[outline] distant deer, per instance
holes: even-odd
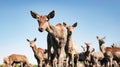
[[[95,49],[93,47],[93,52],[91,54],[91,60],[93,67],[100,67],[99,61],[100,62],[103,60],[104,56],[102,52],[95,52]]]
[[[35,58],[36,58],[38,65],[38,67],[42,67],[44,65],[42,64],[44,60],[44,63],[46,59],[47,61],[47,51],[46,50],[41,48],[37,48],[36,43],[35,45],[35,41],[38,39],[34,38],[36,39],[32,40],[27,39],[27,40],[30,44],[30,46],[32,49],[34,53]]]
[[[55,13],[55,11],[50,12],[48,15],[42,15],[35,13],[37,12],[29,11],[31,12],[31,16],[35,19],[37,19],[39,27],[40,28],[38,28],[40,32],[43,32],[44,30],[48,32],[47,38],[47,42],[48,56],[49,61],[51,57],[51,53],[50,55],[51,52],[50,51],[52,46],[53,46],[54,52],[54,53],[57,57],[58,61],[57,59],[58,62],[60,60],[60,56],[62,52],[63,50],[64,52],[64,47],[66,44],[66,34],[65,27],[61,24],[60,23],[54,26],[50,24],[49,20],[54,17]],[[60,65],[60,62],[59,63]]]
[[[97,36],[96,38],[98,39],[99,45],[101,51],[104,55],[105,58],[109,59],[110,65],[109,63],[109,67],[113,67],[112,66],[113,59],[117,61],[119,64],[120,62],[120,48],[118,47],[113,47],[115,48],[109,47],[105,47],[104,45],[105,41],[105,37],[101,38],[100,38]]]
[[[85,47],[81,46],[84,52],[85,51],[88,49]]]
[[[110,46],[114,48],[117,47],[114,43]]]
[[[24,66],[30,67],[30,65],[28,59],[25,55],[15,54],[11,54],[11,55],[4,58],[4,64],[8,67],[14,66],[12,67],[14,67],[16,63],[20,63],[21,65],[21,67],[26,67]]]
[[[65,51],[67,55],[69,58],[69,67],[70,65],[70,60],[72,60],[72,67],[74,67],[74,56],[77,52],[77,44],[73,41],[72,36],[74,28],[77,26],[77,22],[70,26],[67,26],[67,25],[64,21],[63,25],[66,27],[67,31],[67,40],[65,48]]]
[[[94,51],[92,50],[91,52],[90,48],[91,43],[85,42],[86,48],[86,50],[84,54],[84,59],[85,67],[89,67],[90,65],[91,57],[91,53]]]
[[[94,51],[92,50],[91,52],[90,48],[91,43],[87,43],[85,42],[86,47],[82,50],[86,50],[84,52],[80,52],[79,55],[78,61],[82,62],[83,61],[85,65],[85,67],[89,67],[90,63],[89,63],[91,60],[91,53]]]

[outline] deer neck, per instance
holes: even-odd
[[[55,27],[54,26],[49,23],[51,22],[48,22],[48,26],[46,30],[48,33],[53,34],[54,34],[54,29]]]
[[[73,43],[72,39],[72,35],[67,34],[67,38],[66,47],[68,53],[71,49]]]
[[[66,41],[67,45],[65,46],[70,46],[70,45],[72,42],[72,35],[67,34],[67,43]]]
[[[33,48],[32,46],[32,49],[35,55],[37,54],[37,47],[36,44]]]
[[[100,44],[99,47],[100,47],[100,51],[103,53],[105,53],[105,48],[104,44]]]

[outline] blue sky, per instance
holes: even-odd
[[[13,53],[22,54],[26,55],[30,61],[30,63],[36,64],[36,59],[35,61],[34,56],[32,50],[29,45],[30,44],[26,41],[27,37],[29,39],[34,39],[35,37],[37,38],[37,42],[36,43],[38,47],[46,48],[47,46],[46,40],[47,32],[40,33],[38,30],[38,24],[36,20],[32,18],[30,14],[30,10],[32,10],[40,14],[47,14],[53,10],[55,10],[55,16],[54,18],[50,20],[51,24],[56,25],[54,24],[66,22],[68,25],[72,25],[74,22],[78,22],[78,26],[74,29],[73,35],[73,39],[78,45],[79,50],[82,51],[81,47],[79,46],[83,45],[84,47],[84,42],[90,42],[92,43],[91,48],[95,48],[96,51],[99,51],[98,42],[96,38],[97,35],[101,37],[107,36],[106,37],[106,41],[105,46],[109,46],[113,43],[120,43],[120,1],[118,0],[74,0],[64,0],[58,1],[48,0],[44,1],[40,0],[1,0],[0,3],[0,46],[1,44],[0,53],[0,64],[2,64],[4,55],[5,56],[7,56]]]

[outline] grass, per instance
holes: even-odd
[[[37,65],[33,65],[33,67],[37,67]],[[19,67],[17,64],[16,67]],[[2,67],[2,65],[0,65],[0,67]]]
[[[33,65],[33,67],[39,67],[37,65]]]
[[[0,67],[2,67],[2,65],[0,65]]]

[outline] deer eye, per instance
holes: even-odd
[[[48,21],[48,18],[44,19],[47,21]]]
[[[37,19],[39,19],[39,16],[37,14]]]

